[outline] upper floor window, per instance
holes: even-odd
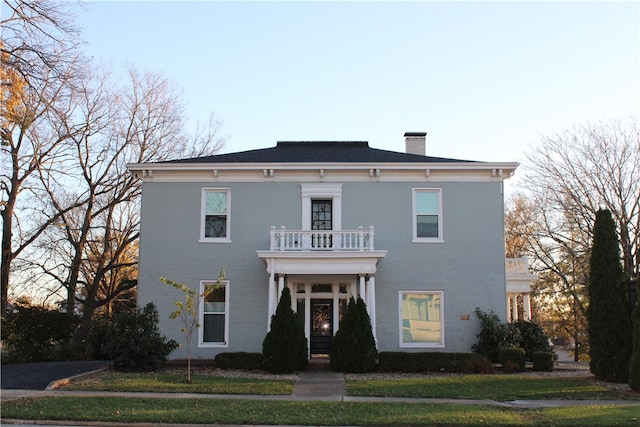
[[[223,242],[230,242],[229,225],[229,205],[230,191],[227,189],[204,189],[202,195],[202,207],[201,230],[200,241]]]
[[[413,242],[443,242],[442,229],[442,214],[441,189],[414,189],[413,196]]]

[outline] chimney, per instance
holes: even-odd
[[[424,156],[426,153],[425,141],[427,132],[407,132],[404,134],[405,140],[405,150],[407,154],[415,154]]]

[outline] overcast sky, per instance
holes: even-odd
[[[358,2],[228,2],[206,1],[182,2],[85,2],[85,10],[74,6],[88,56],[123,67],[130,63],[142,71],[160,72],[183,89],[191,121],[204,120],[213,112],[224,121],[223,133],[230,137],[224,152],[273,147],[278,140],[367,140],[372,147],[404,152],[404,131],[427,131],[427,155],[483,161],[524,161],[523,153],[543,136],[586,122],[640,115],[640,14],[638,2]]]

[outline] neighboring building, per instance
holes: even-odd
[[[138,293],[140,307],[152,300],[159,309],[161,333],[182,343],[181,322],[168,319],[175,302],[185,297],[159,280],[163,276],[201,291],[215,282],[222,267],[225,271],[225,280],[201,306],[199,336],[194,341],[193,358],[211,359],[219,352],[259,352],[283,287],[291,289],[293,306],[305,328],[312,354],[326,354],[350,296],[361,296],[367,305],[379,351],[470,351],[480,327],[474,312],[476,307],[507,317],[503,211],[503,181],[512,175],[518,163],[488,163],[425,156],[425,133],[405,133],[406,153],[370,148],[367,142],[278,142],[277,147],[166,162],[129,165],[129,170],[143,181]],[[180,348],[171,357],[184,358],[187,352]]]
[[[531,283],[538,279],[538,276],[530,273],[529,269],[528,260],[525,256],[518,258],[506,258],[507,299],[507,321],[514,322],[520,320],[532,321],[531,310],[530,291]]]

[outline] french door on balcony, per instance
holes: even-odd
[[[324,231],[333,229],[332,200],[311,200],[311,230],[315,230]],[[332,236],[327,234],[319,235],[312,234],[312,247],[319,249],[330,249],[332,246]]]

